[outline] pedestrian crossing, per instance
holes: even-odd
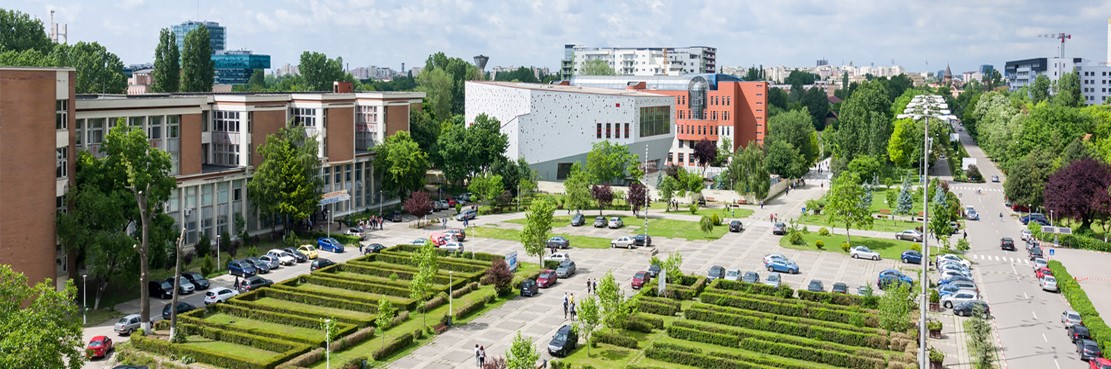
[[[1011,257],[994,255],[970,254],[966,256],[969,259],[979,261],[991,261],[1011,263],[1020,265],[1024,265],[1031,266],[1032,264],[1028,258],[1016,257]]]
[[[975,191],[979,189],[983,192],[1004,192],[1003,189],[999,188],[972,187],[972,186],[951,186],[949,190],[966,191]]]

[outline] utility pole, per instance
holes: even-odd
[[[184,226],[180,232],[176,247],[175,276],[173,285],[173,296],[171,304],[171,316],[170,341],[173,341],[176,333],[177,313],[177,307],[179,298],[181,273],[181,265],[185,230]]]

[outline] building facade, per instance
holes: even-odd
[[[270,55],[254,54],[248,50],[237,50],[235,51],[223,51],[215,52],[212,56],[214,67],[215,76],[214,81],[217,84],[247,84],[255,69],[256,70],[264,70],[270,68]]]
[[[585,62],[593,60],[603,60],[620,76],[656,76],[660,75],[673,76],[698,73],[716,73],[716,48],[702,46],[680,47],[590,47],[567,44],[565,48],[565,54],[561,64],[561,76],[564,81],[579,74]]]
[[[221,51],[226,49],[226,27],[222,26],[218,22],[200,21],[191,21],[191,20],[172,26],[171,29],[174,34],[179,51],[184,50],[184,41],[187,33],[199,27],[203,27],[207,28],[210,38],[210,47],[213,52]]]
[[[571,78],[570,84],[574,86],[632,90],[671,96],[674,100],[676,114],[675,121],[675,138],[668,153],[666,163],[670,165],[696,166],[700,165],[693,155],[695,143],[705,139],[721,148],[728,141],[730,146],[724,149],[734,152],[751,142],[759,145],[763,144],[766,132],[768,82],[761,81],[746,82],[734,76],[722,74],[699,74],[701,75],[642,77],[585,76]]]
[[[675,101],[673,97],[653,93],[572,86],[501,82],[485,82],[469,81],[465,83],[466,95],[465,120],[470,125],[481,113],[498,119],[509,141],[506,155],[511,159],[524,158],[543,180],[564,180],[574,162],[585,163],[586,155],[596,142],[607,141],[628,146],[629,150],[643,161],[646,148],[649,172],[659,167],[666,159],[668,149],[674,138]]]
[[[1072,72],[1078,67],[1082,66],[1086,62],[1081,58],[1064,58],[1052,57],[1050,58],[1036,58],[1011,61],[1005,62],[1004,78],[1006,79],[1010,91],[1016,91],[1021,88],[1032,84],[1035,78],[1039,75],[1045,75],[1051,83],[1056,83],[1062,74]]]

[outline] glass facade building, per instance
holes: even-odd
[[[215,22],[186,21],[186,22],[172,26],[172,31],[174,34],[179,51],[183,50],[185,37],[188,32],[198,27],[203,26],[207,28],[210,35],[210,45],[213,52],[218,52],[226,49],[226,28]]]
[[[216,84],[246,84],[255,69],[270,69],[270,55],[254,54],[249,51],[221,51],[213,54],[212,59],[214,63]]]

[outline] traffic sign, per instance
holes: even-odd
[[[1052,249],[1049,250],[1049,254],[1050,256],[1054,256],[1055,253],[1055,249],[1050,248]]]

